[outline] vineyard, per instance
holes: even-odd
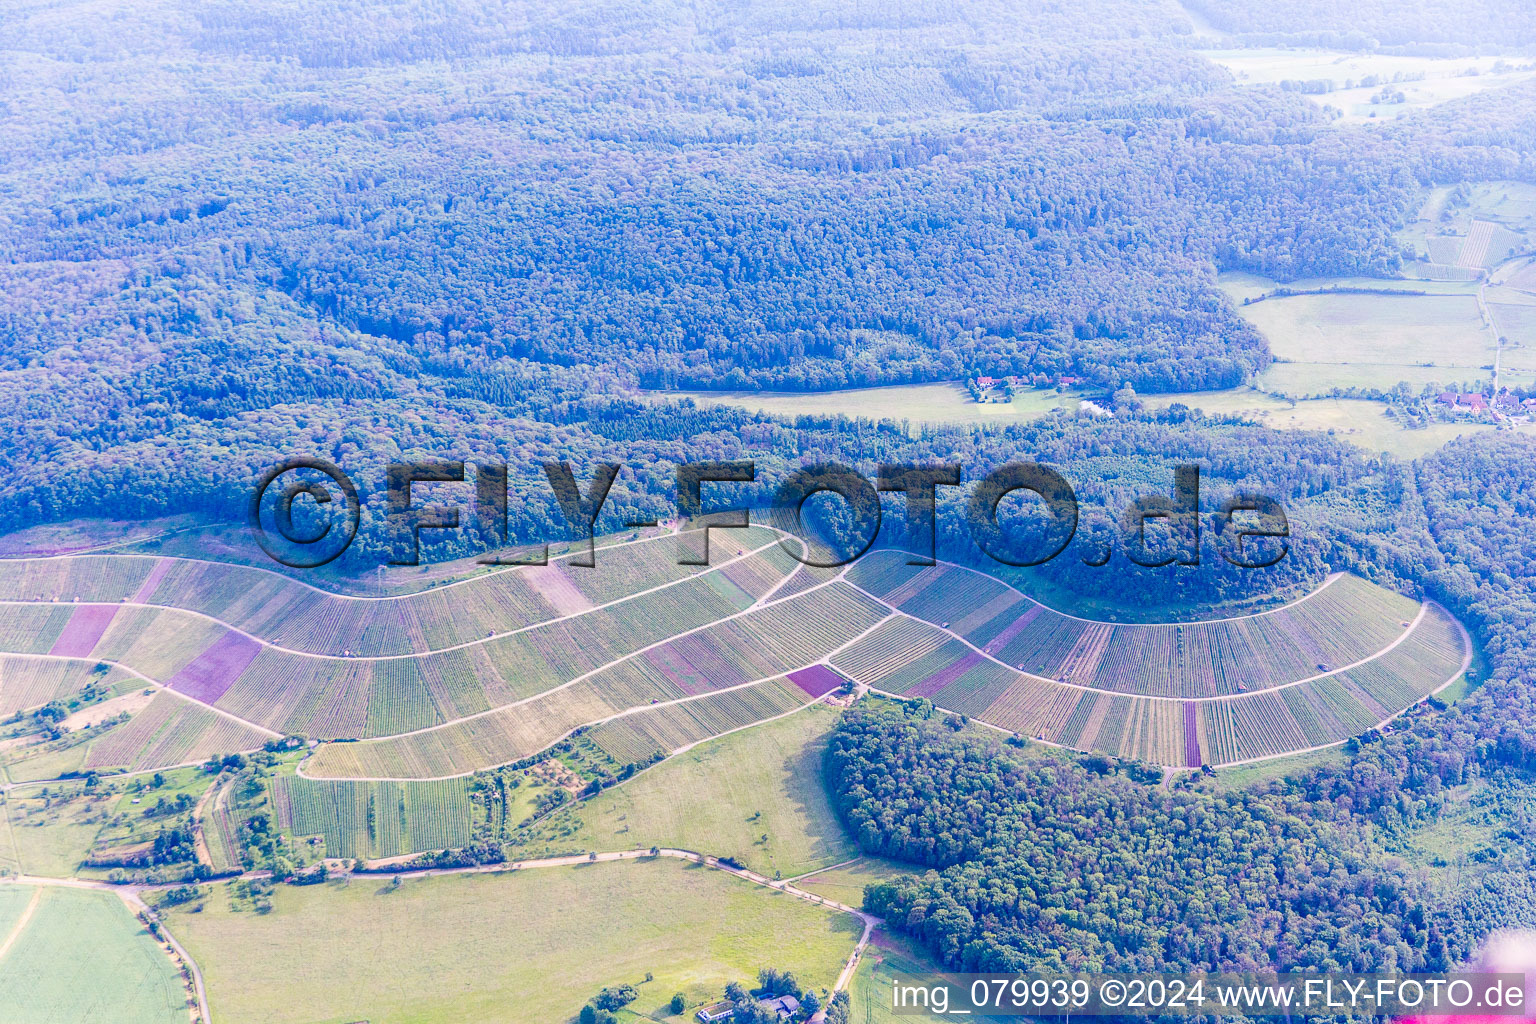
[[[221,715],[196,702],[160,692],[146,707],[125,723],[114,727],[92,742],[85,758],[85,769],[92,770],[118,768],[137,772],[202,761],[213,755],[257,748],[273,736]]]
[[[133,685],[133,678],[121,670],[97,662],[56,659],[41,659],[0,654],[0,717],[65,698],[90,686],[117,692]]]
[[[646,764],[658,754],[668,754],[705,739],[793,711],[808,702],[808,696],[786,680],[775,680],[740,689],[713,694],[655,708],[645,708],[601,724],[586,735],[619,764]]]
[[[880,607],[844,583],[834,583],[674,637],[584,677],[519,702],[427,730],[391,738],[325,745],[318,750],[307,771],[317,777],[435,778],[460,775],[491,766],[512,762],[542,750],[581,725],[605,721],[627,711],[772,678],[820,660],[881,620]]]
[[[1385,722],[1457,676],[1468,648],[1461,629],[1442,612],[1353,576],[1337,575],[1290,604],[1243,617],[1152,624],[1094,621],[1051,610],[985,573],[949,564],[912,568],[900,552],[875,551],[842,571],[802,567],[765,527],[715,533],[709,567],[678,565],[679,536],[633,537],[600,545],[595,569],[573,565],[568,552],[541,566],[478,571],[464,578],[425,575],[414,591],[381,598],[332,594],[262,569],[157,556],[91,555],[0,561],[0,710],[20,711],[72,693],[90,671],[169,690],[91,739],[79,768],[142,770],[256,746],[275,735],[301,735],[322,741],[305,769],[314,779],[446,779],[530,757],[582,728],[615,761],[637,764],[718,733],[788,712],[852,680],[893,695],[921,699],[1005,730],[1071,748],[1182,766],[1232,763],[1340,742]]]
[[[229,808],[231,782],[225,780],[210,796],[200,823],[212,870],[220,874],[238,872],[244,869],[239,843],[238,826]]]
[[[322,836],[327,857],[374,859],[467,846],[471,840],[471,806],[466,779],[419,782],[345,782],[283,775],[273,780],[273,797],[280,828],[295,837]]]
[[[990,577],[958,566],[908,567],[897,554],[882,551],[863,560],[848,574],[849,581],[908,615],[943,627],[999,662],[1040,677],[1096,689],[1150,696],[1200,698],[1241,694],[1340,669],[1370,657],[1403,635],[1418,612],[1417,602],[1355,577],[1339,575],[1301,600],[1275,610],[1239,618],[1164,624],[1126,624],[1092,621],[1062,614],[1038,604]]]
[[[1456,678],[1464,668],[1470,648],[1459,625],[1437,606],[1423,605],[1358,578],[1338,575],[1300,601],[1243,618],[1163,624],[1124,624],[1084,620],[1048,609],[990,577],[958,566],[908,567],[900,554],[881,551],[859,562],[846,574],[849,582],[901,613],[830,659],[835,667],[875,689],[906,698],[919,697],[1001,729],[1069,748],[1176,766],[1235,763],[1333,744],[1376,728]]]

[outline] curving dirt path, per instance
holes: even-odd
[[[24,931],[41,900],[42,893],[39,889],[32,896],[23,911],[6,936],[0,943],[0,959],[3,959]]]

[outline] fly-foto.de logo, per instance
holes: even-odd
[[[679,533],[678,565],[708,565],[713,531],[747,528],[755,518],[779,532],[782,548],[801,563],[826,569],[850,564],[876,544],[885,512],[882,494],[899,507],[910,565],[934,564],[941,492],[962,487],[963,528],[968,539],[983,555],[1009,566],[1036,566],[1062,555],[1079,531],[1079,500],[1070,482],[1056,469],[1029,460],[1005,463],[967,484],[960,464],[882,464],[872,479],[850,466],[825,462],[789,472],[765,507],[704,508],[730,502],[732,486],[757,483],[757,466],[747,460],[679,463],[675,471],[677,517],[690,527]],[[1282,503],[1267,495],[1245,492],[1230,495],[1210,509],[1202,509],[1199,465],[1178,464],[1169,493],[1148,494],[1133,501],[1118,515],[1117,546],[1129,561],[1144,567],[1201,565],[1203,521],[1208,519],[1220,558],[1242,568],[1264,568],[1280,562],[1289,551],[1290,526]],[[363,517],[357,485],[338,466],[317,457],[294,457],[269,469],[258,479],[249,504],[250,527],[257,544],[274,559],[293,568],[317,567],[337,559],[356,539]],[[419,565],[422,532],[464,530],[460,506],[416,503],[415,485],[464,485],[463,498],[480,536],[508,545],[509,474],[505,464],[428,460],[387,465],[382,498],[391,565]],[[567,462],[548,462],[541,468],[571,538],[587,548],[566,561],[570,566],[597,567],[596,527],[622,463],[598,463],[583,484]],[[807,508],[812,499],[839,504],[834,539],[827,539],[827,528],[807,529]],[[490,553],[478,560],[487,565],[543,565],[549,560],[547,543],[531,554]],[[1107,565],[1114,550],[1108,539],[1098,538],[1080,557],[1087,566]],[[1031,515],[1011,517],[999,513],[1005,501],[1016,495],[1031,502]],[[626,528],[657,526],[652,519],[623,523]]]

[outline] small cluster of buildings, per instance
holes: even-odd
[[[759,1000],[759,1006],[773,1014],[776,1020],[784,1022],[793,1020],[800,1010],[800,1001],[790,994],[767,999]],[[697,1011],[696,1016],[704,1024],[716,1024],[734,1019],[735,1005],[727,1000],[703,1007]]]
[[[1032,377],[1017,375],[999,377],[981,376],[974,378],[978,389],[984,392],[1005,386],[1020,388],[1054,386],[1065,389],[1077,386],[1083,382],[1081,377],[1069,375],[1060,375],[1053,381],[1043,375]]]
[[[1488,416],[1497,421],[1508,418],[1536,418],[1536,398],[1525,398],[1503,386],[1496,394],[1489,396],[1477,392],[1467,393],[1449,391],[1440,393],[1435,400],[1437,404],[1448,407],[1454,412],[1465,415]]]

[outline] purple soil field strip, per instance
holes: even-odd
[[[984,646],[987,653],[995,655],[1017,636],[1032,621],[1041,613],[1042,609],[1041,605],[1035,605],[1007,626],[995,637]]]
[[[525,570],[524,578],[541,597],[561,616],[571,615],[589,610],[594,606],[591,600],[585,596],[557,562]]]
[[[1199,741],[1197,721],[1197,704],[1186,700],[1183,705],[1183,715],[1185,746],[1185,762],[1187,767],[1199,768],[1203,763],[1203,759]]]
[[[811,697],[819,698],[844,684],[845,680],[825,665],[816,665],[789,673],[787,678]]]
[[[982,661],[982,655],[971,652],[949,666],[930,676],[903,692],[903,697],[931,697]]]
[[[716,688],[703,678],[703,674],[672,645],[668,644],[653,649],[640,656],[648,663],[663,673],[666,679],[685,693],[691,696],[711,691]]]
[[[150,572],[131,600],[135,603],[147,603],[150,597],[158,587],[174,563],[174,559],[163,557],[157,560]]]
[[[174,675],[168,684],[171,688],[208,704],[212,704],[222,697],[256,656],[261,646],[255,641],[234,631],[228,631]]]
[[[62,632],[50,648],[49,655],[82,658],[90,654],[114,617],[118,607],[113,605],[88,605],[76,608],[72,613]]]

